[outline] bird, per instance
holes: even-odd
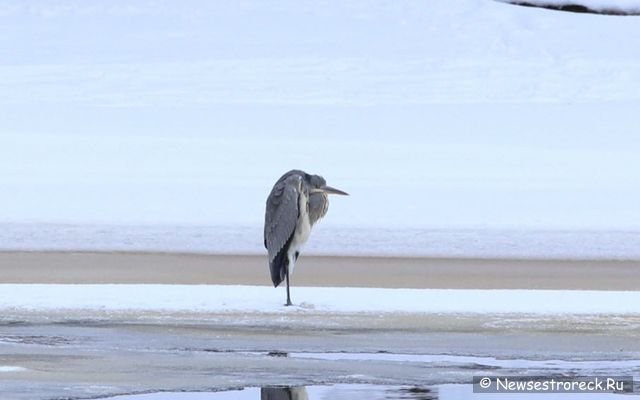
[[[309,174],[301,170],[290,170],[280,177],[273,187],[266,201],[266,206],[264,232],[264,245],[268,252],[270,273],[275,288],[286,279],[287,297],[286,307],[292,305],[290,294],[289,279],[303,246],[308,240],[312,226],[328,212],[328,194],[349,195],[346,192],[326,185],[326,181],[322,176]]]

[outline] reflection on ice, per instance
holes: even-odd
[[[308,400],[307,390],[305,386],[270,386],[266,387],[262,387],[260,400]]]
[[[412,387],[354,384],[338,384],[336,385],[300,386],[268,386],[260,388],[246,388],[242,390],[234,390],[208,393],[198,392],[189,393],[165,392],[136,395],[127,395],[112,397],[111,400],[167,400],[171,399],[180,400],[353,400],[380,400],[393,399],[416,400],[438,400],[437,389],[428,387]]]
[[[414,387],[360,384],[337,384],[335,385],[299,386],[270,386],[259,388],[248,388],[241,390],[236,390],[206,393],[200,392],[194,393],[176,392],[154,393],[139,395],[128,395],[112,397],[111,400],[257,400],[387,400],[393,399],[404,400],[461,400],[465,399],[488,400],[530,400],[531,394],[507,394],[503,393],[495,394],[482,393],[474,394],[471,385],[450,384],[431,387]],[[584,398],[584,394],[574,393],[551,393],[549,394],[535,394],[535,400],[575,400]],[[595,393],[587,395],[590,400],[624,400],[620,395],[609,393]]]
[[[462,356],[452,355],[377,353],[335,353],[325,352],[321,353],[301,352],[289,353],[289,357],[325,360],[384,361],[394,362],[439,363],[462,364],[472,366],[476,369],[495,369],[504,368],[556,370],[573,370],[582,372],[606,371],[610,374],[613,372],[622,371],[621,375],[627,375],[629,371],[640,366],[640,360],[589,360],[585,361],[563,360],[540,360],[518,359],[500,359],[492,357]]]

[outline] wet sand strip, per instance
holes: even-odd
[[[298,262],[291,282],[298,286],[328,286],[402,288],[508,289],[569,289],[592,290],[640,290],[640,261],[588,260],[458,259],[411,257],[349,257],[304,255]],[[74,284],[131,283],[183,284],[228,284],[271,285],[266,256],[171,253],[28,251],[0,251],[0,283],[70,283]]]

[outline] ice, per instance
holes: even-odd
[[[338,384],[334,385],[297,387],[299,393],[293,395],[282,389],[283,396],[286,392],[287,399],[296,400],[345,400],[349,399],[360,400],[383,400],[391,398],[397,398],[409,400],[433,399],[448,400],[476,399],[481,400],[491,399],[506,400],[525,399],[532,394],[510,394],[506,393],[492,394],[482,393],[474,395],[471,385],[453,384],[422,387],[407,387],[391,385]],[[107,398],[114,400],[166,400],[170,399],[183,400],[256,400],[261,398],[261,388],[246,388],[242,390],[226,391],[211,393],[188,393],[176,392],[118,396]],[[546,393],[535,393],[535,398],[539,400],[572,399],[584,398],[585,394],[571,393],[552,394]],[[620,394],[608,393],[588,393],[588,398],[592,400],[616,400],[620,398]]]
[[[311,238],[305,247],[304,254],[363,256],[416,256],[454,258],[586,259],[625,260],[640,258],[640,231],[547,230],[499,229],[427,229],[375,228],[357,228],[326,225],[321,223],[314,227]],[[179,252],[217,254],[266,254],[263,243],[263,230],[261,226],[242,225],[238,226],[144,225],[0,224],[0,250],[115,251]]]
[[[0,304],[2,310],[51,311],[96,310],[109,312],[118,311],[155,312],[159,311],[205,313],[249,312],[276,313],[284,315],[300,313],[320,314],[345,313],[451,313],[594,314],[640,314],[640,292],[631,291],[545,290],[471,290],[449,289],[394,289],[315,287],[295,287],[295,298],[302,302],[296,307],[282,307],[284,288],[276,290],[268,286],[214,285],[98,284],[93,285],[39,284],[0,284],[0,290],[3,294]]]
[[[372,353],[311,353],[289,353],[288,357],[308,358],[326,360],[369,360],[403,362],[430,363],[445,363],[489,366],[499,368],[509,368],[536,369],[553,371],[568,370],[585,375],[597,375],[598,371],[605,370],[612,374],[618,371],[624,374],[640,365],[640,360],[604,360],[596,361],[592,360],[584,361],[554,360],[500,359],[493,357],[480,357],[447,355]]]
[[[23,367],[17,366],[6,366],[0,365],[0,373],[7,372],[20,372],[25,371],[27,370]]]

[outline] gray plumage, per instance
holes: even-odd
[[[291,236],[296,226],[299,214],[298,206],[299,198],[299,193],[302,189],[301,177],[298,175],[292,175],[288,173],[278,180],[274,186],[267,200],[264,235],[265,247],[267,248],[269,256],[269,261],[272,262],[276,256],[283,248]]]
[[[327,194],[323,192],[316,193],[312,193],[309,197],[309,216],[312,227],[317,221],[325,216],[328,210],[329,203]]]
[[[328,194],[336,194],[347,195],[347,193],[326,185],[326,181],[321,176],[308,174],[300,170],[291,170],[283,175],[275,184],[266,202],[264,234],[264,245],[268,252],[270,271],[273,284],[277,287],[283,280],[287,279],[287,305],[291,305],[289,291],[289,278],[303,245],[307,240],[313,225],[326,214],[328,207]]]

